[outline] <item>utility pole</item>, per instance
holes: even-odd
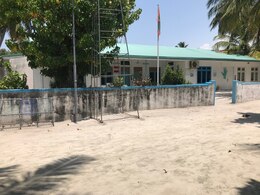
[[[72,28],[73,44],[73,71],[74,87],[74,117],[73,122],[76,123],[77,123],[77,117],[78,110],[77,108],[78,104],[77,95],[78,97],[77,92],[77,73],[76,56],[76,49],[75,32],[75,15],[74,10],[75,6],[74,4],[74,0],[72,0]]]

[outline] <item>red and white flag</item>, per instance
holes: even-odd
[[[157,23],[157,31],[158,39],[159,39],[161,32],[161,26],[160,13],[160,8],[158,4],[158,10]]]

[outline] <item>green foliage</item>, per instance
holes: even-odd
[[[189,45],[184,42],[180,42],[174,47],[183,48],[187,48],[188,46]]]
[[[122,77],[116,77],[113,82],[113,86],[116,87],[122,87],[124,84],[124,78]]]
[[[209,10],[208,15],[211,20],[211,29],[218,28],[218,36],[219,42],[215,44],[215,50],[223,50],[228,52],[226,53],[236,54],[247,55],[255,51],[260,51],[260,1],[250,0],[245,0],[241,1],[237,0],[208,0],[207,6]]]
[[[168,65],[167,65],[164,73],[162,77],[162,84],[165,85],[169,85],[173,84],[174,80],[174,74],[172,68]]]
[[[250,54],[251,56],[259,60],[260,60],[260,51],[252,51]]]
[[[83,77],[92,70],[97,73],[99,72],[99,67],[95,66],[95,62],[98,52],[99,54],[97,40],[98,36],[97,31],[97,0],[75,0],[75,5],[73,8],[71,0],[29,0],[25,1],[21,0],[0,0],[0,23],[2,26],[10,29],[10,26],[15,27],[17,36],[10,36],[13,38],[7,42],[9,49],[21,51],[27,58],[29,62],[29,66],[33,68],[40,68],[43,75],[54,78],[56,87],[73,87],[73,67],[72,22],[72,11],[74,8],[75,18],[76,40],[77,65],[78,83],[79,87],[83,85]],[[102,28],[113,32],[110,39],[102,39],[100,45],[102,50],[107,47],[114,47],[118,38],[123,36],[122,25],[122,20],[119,16],[102,18]],[[122,0],[125,24],[127,29],[132,23],[138,19],[141,13],[140,9],[135,10],[135,0]],[[119,4],[120,0],[100,0],[100,6],[110,9],[114,9],[119,8]],[[108,68],[109,63],[118,52],[118,47],[106,55],[110,56],[109,60],[102,58],[102,71]]]
[[[0,89],[28,89],[28,86],[26,85],[27,81],[27,77],[26,74],[19,74],[19,72],[15,71],[13,71],[9,62],[2,62],[2,65],[8,73],[0,80]]]
[[[0,49],[0,56],[5,55],[11,53],[5,49]]]
[[[181,68],[180,69],[178,65],[173,71],[172,68],[168,65],[167,65],[164,73],[162,79],[162,84],[165,85],[171,85],[186,84],[185,77],[184,79],[184,74]]]

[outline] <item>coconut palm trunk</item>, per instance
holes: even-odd
[[[6,31],[6,28],[0,28],[0,47],[1,47],[3,42]]]

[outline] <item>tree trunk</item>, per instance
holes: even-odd
[[[1,47],[3,42],[6,31],[6,28],[0,28],[0,47]]]

